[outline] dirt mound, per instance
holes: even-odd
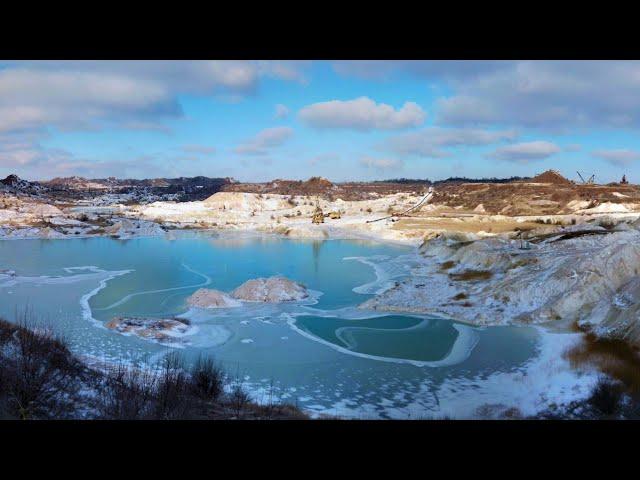
[[[334,186],[332,182],[327,179],[323,177],[310,177],[307,181],[303,182],[303,186],[307,188],[331,188]]]
[[[564,177],[558,172],[554,170],[548,170],[532,178],[530,182],[537,183],[550,183],[564,185],[570,185],[573,183]]]

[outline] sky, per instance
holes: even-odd
[[[77,175],[92,178],[144,178],[188,176],[233,177],[240,181],[266,181],[278,178],[299,179],[320,176],[336,181],[414,178],[438,180],[452,176],[479,177],[531,176],[552,168],[572,179],[595,174],[598,182],[618,181],[625,173],[631,182],[640,184],[640,62],[625,61],[338,61],[0,61],[0,176],[14,173],[31,181]]]

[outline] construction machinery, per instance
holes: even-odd
[[[585,180],[578,170],[577,173],[579,177],[582,182],[582,184],[594,184],[595,178],[595,174],[592,174],[589,178],[588,180]]]
[[[326,216],[327,216],[331,219],[340,219],[341,217],[341,212],[339,211],[332,211],[325,215]]]
[[[324,219],[325,215],[323,213],[322,209],[318,206],[312,217],[312,223],[317,224],[324,223]]]
[[[425,204],[429,202],[433,197],[434,192],[432,187],[429,187],[427,194],[415,205],[407,209],[402,212],[373,220],[368,221],[365,223],[372,223],[391,218],[395,217],[406,216],[411,212],[417,210]]]
[[[320,199],[316,198],[316,208],[312,217],[312,222],[313,224],[317,224],[324,223],[324,218],[325,216],[321,207],[320,206],[319,200]]]

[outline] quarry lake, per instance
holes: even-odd
[[[169,236],[119,240],[108,238],[0,241],[0,316],[16,322],[26,313],[32,323],[46,325],[66,338],[74,352],[95,362],[124,362],[135,364],[155,362],[169,352],[178,351],[189,361],[209,353],[259,401],[274,399],[295,403],[313,415],[327,414],[353,418],[473,418],[480,409],[516,406],[523,414],[534,414],[552,404],[588,394],[592,379],[569,369],[561,354],[578,339],[576,334],[551,332],[528,326],[476,327],[441,318],[362,310],[357,306],[411,273],[415,249],[366,241],[342,240],[293,240],[271,235],[227,234],[184,231]],[[311,293],[309,300],[269,304],[246,303],[234,308],[200,309],[188,307],[186,299],[201,287],[230,291],[249,279],[279,275],[304,284]],[[104,324],[116,317],[188,318],[190,330],[171,345],[107,329]]]

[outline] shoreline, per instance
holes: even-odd
[[[393,193],[366,200],[329,200],[315,196],[219,192],[202,201],[184,202],[158,202],[129,205],[115,204],[108,207],[112,213],[103,216],[104,206],[72,206],[62,210],[46,204],[13,212],[9,224],[0,227],[0,240],[113,238],[119,240],[161,236],[171,240],[192,232],[221,236],[270,236],[300,241],[340,240],[367,241],[409,248],[414,256],[405,279],[361,305],[379,311],[433,315],[475,325],[485,325],[546,323],[569,317],[580,329],[602,335],[617,334],[616,314],[625,315],[617,306],[616,297],[623,294],[635,305],[634,287],[618,291],[636,277],[640,266],[640,250],[631,246],[640,240],[640,209],[631,204],[598,203],[574,200],[568,203],[563,213],[552,214],[542,211],[537,215],[513,215],[487,214],[481,204],[471,212],[437,204],[427,204],[415,215],[408,217],[388,215],[393,211],[405,211],[423,197],[407,192]],[[625,330],[634,329],[631,339],[623,332],[623,338],[640,345],[640,321],[636,333],[634,320],[627,314]],[[321,224],[312,224],[311,217],[320,209],[326,213]],[[595,268],[608,282],[599,281],[590,273]],[[626,268],[611,268],[610,259],[623,263]],[[543,291],[550,275],[555,288]],[[578,278],[590,284],[591,290],[579,286]],[[36,222],[33,211],[43,211]],[[568,297],[567,301],[556,298],[558,293]]]

